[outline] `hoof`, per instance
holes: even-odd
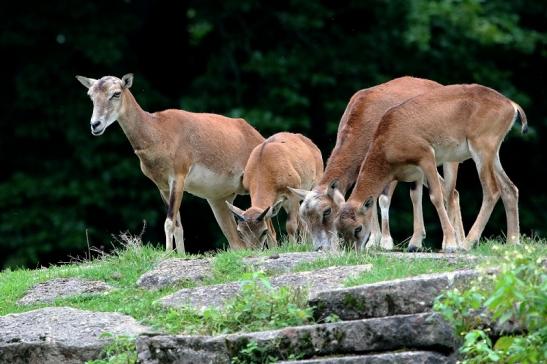
[[[416,246],[408,246],[407,251],[411,253],[418,252],[420,248],[419,248]]]
[[[380,242],[380,247],[382,250],[389,251],[393,250],[394,246],[393,240],[390,238],[388,239],[382,239]]]
[[[451,248],[446,248],[440,251],[443,253],[449,253],[447,254],[458,253],[459,251],[459,249],[454,247],[449,247]]]

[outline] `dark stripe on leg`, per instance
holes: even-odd
[[[172,220],[174,220],[173,205],[174,207],[175,199],[175,183],[173,183],[171,187],[169,198],[169,202],[168,206],[167,217],[171,219]]]

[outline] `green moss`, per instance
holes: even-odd
[[[360,297],[356,297],[354,294],[350,293],[346,293],[345,295],[344,293],[343,303],[345,307],[354,311],[359,312],[363,311],[365,309],[365,305]]]

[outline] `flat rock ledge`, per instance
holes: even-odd
[[[386,353],[376,354],[371,354],[356,356],[350,356],[322,358],[303,360],[286,361],[278,362],[278,364],[391,364],[395,363],[400,364],[446,364],[455,360],[439,353],[430,351],[407,351],[405,352]]]
[[[213,276],[211,263],[213,259],[193,259],[171,258],[160,262],[154,269],[143,274],[137,281],[137,285],[142,288],[153,290],[159,289],[182,282],[198,282]],[[244,264],[256,270],[262,270],[269,274],[278,274],[293,271],[299,264],[312,262],[324,256],[326,253],[314,252],[296,252],[294,253],[284,253],[267,256],[247,257],[242,260]]]
[[[303,288],[308,290],[309,297],[313,297],[318,293],[325,290],[329,290],[342,287],[345,280],[351,276],[355,276],[372,269],[372,265],[368,264],[366,265],[346,266],[332,267],[311,271],[291,273],[287,273],[271,278],[270,281],[273,287],[279,287],[286,286],[296,288]],[[236,297],[241,291],[241,282],[231,283],[182,289],[159,300],[160,304],[166,307],[173,307],[178,308],[186,306],[190,306],[196,309],[202,310],[207,307],[222,307],[228,300]]]
[[[147,289],[154,290],[160,289],[171,285],[183,282],[190,282],[201,281],[212,276],[211,259],[190,259],[172,258],[160,262],[154,269],[143,274],[137,281],[137,286]]]
[[[257,270],[262,270],[269,274],[277,274],[291,272],[299,265],[306,263],[311,263],[328,255],[323,252],[295,252],[293,253],[284,253],[267,256],[251,257],[244,258],[243,261],[246,265],[250,266]]]
[[[445,357],[445,363],[449,362],[459,343],[450,326],[437,314],[425,313],[427,314],[403,315],[389,317],[294,327],[272,331],[224,335],[215,337],[199,336],[142,335],[137,338],[137,347],[139,362],[144,364],[195,363],[228,364],[235,358],[241,358],[242,352],[250,342],[256,343],[258,350],[265,358],[270,355],[284,361],[292,355],[299,355],[302,359],[328,357],[335,355],[358,355],[405,350],[433,351]]]
[[[103,335],[108,333],[114,336],[136,336],[150,330],[139,324],[132,318],[123,314],[85,311],[66,307],[49,307],[18,314],[12,314],[0,317],[0,363],[21,364],[36,364],[81,363],[98,358],[103,348],[111,339]]]
[[[143,274],[137,281],[138,286],[145,289],[155,290],[163,288],[183,282],[199,282],[208,278],[212,278],[213,274],[211,264],[213,260],[209,258],[203,259],[193,259],[171,258],[162,261],[152,270]],[[274,275],[294,271],[300,264],[311,263],[323,258],[327,258],[332,254],[336,255],[336,252],[295,252],[293,253],[283,253],[266,256],[247,257],[242,259],[244,264],[256,270],[261,270],[270,275]],[[421,253],[381,252],[376,253],[402,259],[442,259],[450,262],[471,261],[477,260],[478,258],[469,254]]]
[[[477,270],[459,270],[453,272],[421,275],[414,277],[358,286],[349,288],[336,289],[319,293],[310,299],[309,304],[313,307],[316,319],[321,319],[334,313],[343,320],[351,320],[405,314],[411,314],[431,311],[435,298],[444,291],[453,288],[462,288],[479,275]]]
[[[423,252],[390,252],[380,251],[376,254],[384,255],[395,258],[402,259],[407,259],[411,260],[416,259],[427,259],[444,260],[450,263],[462,262],[463,261],[474,262],[480,260],[480,258],[476,256],[470,254],[464,253],[445,253]]]
[[[22,298],[16,302],[20,305],[27,305],[39,303],[50,303],[59,298],[65,298],[85,294],[96,294],[103,293],[112,289],[112,287],[101,281],[94,281],[72,278],[58,278],[52,280],[37,284],[26,293]]]

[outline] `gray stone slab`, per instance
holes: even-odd
[[[137,281],[137,285],[142,288],[154,290],[183,282],[199,282],[205,279],[212,277],[212,259],[193,259],[171,258],[160,262],[154,269],[143,274]],[[275,254],[268,256],[260,256],[243,258],[243,263],[255,270],[261,270],[270,275],[285,273],[293,271],[299,264],[310,263],[329,256],[329,252],[295,252],[293,253],[285,253]],[[459,262],[463,260],[470,261],[474,261],[478,259],[477,257],[465,254],[425,253],[378,252],[374,254],[380,254],[396,258],[405,259],[441,259],[453,262]]]
[[[252,267],[256,270],[262,270],[270,274],[276,274],[290,272],[294,270],[299,265],[305,263],[310,263],[327,256],[326,253],[320,252],[296,252],[292,253],[287,253],[275,254],[268,256],[249,257],[242,260],[247,265]]]
[[[241,283],[236,282],[232,283],[214,285],[183,289],[160,299],[159,302],[162,306],[167,307],[180,308],[185,306],[189,306],[198,310],[202,310],[208,307],[220,308],[229,300],[236,297],[241,291]]]
[[[183,282],[199,282],[205,279],[212,277],[212,259],[193,259],[171,258],[160,262],[154,269],[143,274],[138,280],[137,285],[142,288],[154,290]],[[269,274],[278,274],[292,271],[297,266],[303,263],[312,262],[324,256],[324,253],[314,252],[297,252],[293,253],[287,253],[275,254],[268,256],[249,257],[243,258],[243,263],[256,270],[261,270]]]
[[[175,284],[183,282],[192,282],[201,281],[212,276],[211,259],[190,259],[172,258],[160,262],[153,270],[145,273],[138,279],[137,283],[138,287],[154,290],[163,288]]]
[[[280,287],[285,286],[307,288],[310,298],[321,292],[325,290],[330,290],[343,287],[345,280],[350,277],[354,277],[364,272],[368,272],[372,270],[372,264],[365,264],[363,265],[339,266],[328,267],[316,270],[282,274],[278,276],[271,278],[271,282],[274,287]]]
[[[460,253],[446,253],[424,252],[384,252],[378,251],[374,253],[380,255],[385,255],[391,257],[401,259],[407,259],[411,260],[416,259],[428,259],[445,260],[453,263],[464,261],[475,262],[481,259],[476,256],[462,252]]]
[[[134,336],[150,330],[139,324],[131,317],[117,313],[91,312],[65,307],[49,307],[18,314],[12,314],[0,317],[0,363],[21,364],[38,364],[79,363],[98,358],[103,348],[111,339],[102,335],[108,333],[114,335]]]
[[[447,356],[453,354],[459,344],[459,339],[454,335],[452,327],[436,314],[426,313],[425,314],[403,315],[380,318],[294,327],[271,331],[225,335],[215,337],[201,336],[141,335],[137,340],[137,349],[140,363],[155,364],[178,363],[209,363],[220,364],[229,363],[235,358],[241,355],[241,351],[251,342],[256,343],[258,350],[264,357],[271,355],[283,361],[296,354],[304,359],[323,356],[364,354],[390,351],[407,350],[436,351]]]
[[[273,277],[270,281],[273,287],[278,287],[287,286],[295,288],[306,288],[311,298],[322,290],[332,289],[342,287],[346,278],[368,271],[372,270],[372,265],[368,264],[364,265],[332,267],[312,271],[288,273]],[[222,307],[227,300],[234,298],[241,292],[241,283],[231,283],[183,289],[163,298],[158,302],[166,307],[176,307],[191,306],[199,310],[209,307]]]
[[[52,280],[37,284],[28,291],[22,298],[16,302],[20,305],[26,305],[40,303],[50,303],[59,298],[65,298],[85,294],[96,294],[103,293],[113,288],[103,281],[95,281],[73,278],[58,278]]]
[[[375,317],[426,312],[431,310],[434,300],[441,292],[454,287],[463,287],[480,274],[474,270],[460,270],[454,272],[420,275],[415,277],[382,282],[321,292],[311,298],[309,303],[314,309],[314,314],[319,320],[331,314],[335,314],[343,320],[351,320]]]
[[[303,360],[286,361],[278,362],[278,364],[391,364],[395,363],[400,364],[444,364],[455,363],[455,358],[451,358],[439,353],[431,351],[409,351],[405,352],[373,354],[354,356],[350,356],[322,358]]]

